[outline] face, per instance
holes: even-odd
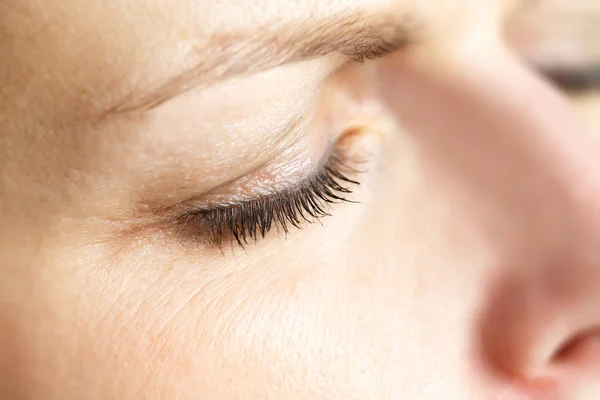
[[[600,399],[600,148],[567,99],[522,61],[505,39],[506,25],[533,3],[514,0],[395,1],[373,0],[256,1],[166,0],[137,1],[11,0],[0,2],[0,357],[0,397],[7,399],[516,399]]]

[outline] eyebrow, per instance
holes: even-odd
[[[214,33],[206,45],[195,52],[200,60],[190,68],[152,89],[143,93],[131,93],[118,103],[113,105],[105,114],[119,114],[136,110],[147,111],[157,107],[170,99],[197,87],[239,75],[255,73],[286,64],[317,57],[336,52],[359,62],[384,56],[413,42],[420,25],[415,17],[408,15],[396,19],[380,17],[369,22],[367,17],[359,13],[331,17],[325,20],[315,22],[311,19],[277,27],[262,27],[251,34],[245,32],[236,34],[228,33]]]

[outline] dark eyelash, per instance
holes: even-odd
[[[256,241],[264,236],[273,229],[281,229],[287,234],[291,227],[301,228],[304,223],[311,223],[330,215],[331,204],[341,202],[351,202],[346,196],[352,193],[349,185],[360,185],[357,181],[349,178],[347,174],[360,172],[345,163],[341,155],[333,153],[320,172],[295,188],[282,192],[228,206],[188,212],[177,219],[181,229],[203,239],[207,244],[221,247],[225,240],[230,240],[243,248],[251,241]]]

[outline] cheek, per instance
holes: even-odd
[[[414,294],[414,269],[403,270],[386,258],[370,257],[362,246],[349,248],[349,243],[320,242],[327,251],[311,250],[305,246],[315,246],[313,234],[295,241],[278,254],[237,255],[235,260],[194,262],[197,257],[170,254],[155,247],[139,249],[116,259],[94,254],[77,254],[61,251],[61,256],[43,265],[45,273],[30,277],[31,293],[24,311],[11,322],[14,333],[2,343],[3,349],[15,349],[10,361],[14,377],[5,387],[22,387],[28,396],[50,399],[83,398],[92,392],[103,398],[168,398],[173,392],[185,397],[213,398],[300,399],[323,398],[335,392],[342,398],[383,398],[401,390],[397,379],[399,375],[425,378],[428,367],[415,368],[410,364],[430,359],[422,329],[429,317],[412,318],[424,296]],[[83,264],[76,266],[60,261],[81,259]],[[338,230],[325,226],[326,237]]]
[[[318,257],[300,260],[290,256],[264,257],[263,263],[244,266],[245,255],[239,255],[236,263],[186,262],[152,247],[109,263],[99,262],[102,256],[61,253],[61,260],[86,260],[78,267],[54,260],[43,266],[44,276],[38,275],[28,280],[33,288],[25,312],[15,316],[10,325],[15,333],[3,338],[2,349],[15,349],[9,358],[15,377],[3,387],[23,387],[28,396],[47,398],[84,398],[90,391],[104,398],[163,398],[171,393],[217,399],[238,398],[310,398],[315,390],[325,393],[349,391],[360,382],[372,391],[376,372],[361,373],[365,363],[354,363],[357,358],[367,360],[367,365],[374,365],[373,345],[365,338],[376,331],[377,325],[362,326],[361,316],[368,316],[371,302],[362,300],[365,290],[351,275],[341,274],[336,259],[325,262]]]

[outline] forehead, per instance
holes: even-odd
[[[202,0],[134,0],[130,1],[112,0],[99,1],[79,0],[0,0],[0,58],[7,61],[6,67],[10,84],[15,87],[15,94],[25,85],[43,97],[44,91],[67,94],[74,90],[84,93],[99,87],[105,93],[117,91],[122,82],[150,84],[164,76],[176,73],[201,57],[211,56],[203,51],[209,44],[218,46],[229,37],[241,37],[260,34],[261,29],[301,20],[309,23],[318,17],[356,10],[362,6],[369,7],[370,1],[350,1],[346,0],[322,1],[234,0],[224,1]],[[90,102],[102,101],[96,92]]]
[[[74,46],[80,41],[111,43],[111,50],[118,50],[120,46],[144,44],[144,50],[148,51],[165,43],[182,51],[188,51],[189,47],[209,41],[218,43],[224,36],[259,34],[265,29],[271,29],[281,26],[309,26],[325,19],[332,19],[338,23],[344,23],[343,16],[358,15],[364,16],[367,24],[369,16],[376,15],[412,14],[416,18],[438,20],[443,18],[428,18],[430,14],[456,16],[458,11],[467,12],[467,5],[478,4],[477,0],[286,0],[221,0],[134,0],[130,1],[112,0],[97,1],[79,0],[5,0],[0,3],[0,27],[15,36],[25,36],[30,39],[42,40],[42,35],[48,43],[59,33]],[[509,5],[521,0],[490,0],[485,8],[496,9],[491,3]]]
[[[417,19],[434,22],[468,13],[470,8],[488,9],[492,12],[501,12],[532,0],[488,0],[484,6],[477,0],[237,0],[133,0],[129,1],[113,0],[96,1],[80,0],[5,0],[0,3],[0,28],[8,33],[0,40],[19,36],[42,42],[51,42],[58,33],[71,47],[84,40],[98,45],[103,44],[111,50],[117,50],[134,45],[144,45],[136,53],[165,45],[182,52],[190,51],[192,46],[200,46],[207,41],[217,43],[226,36],[261,34],[261,30],[287,27],[309,26],[331,18],[334,23],[344,24],[344,16],[361,15],[367,25],[372,15],[412,15]]]

